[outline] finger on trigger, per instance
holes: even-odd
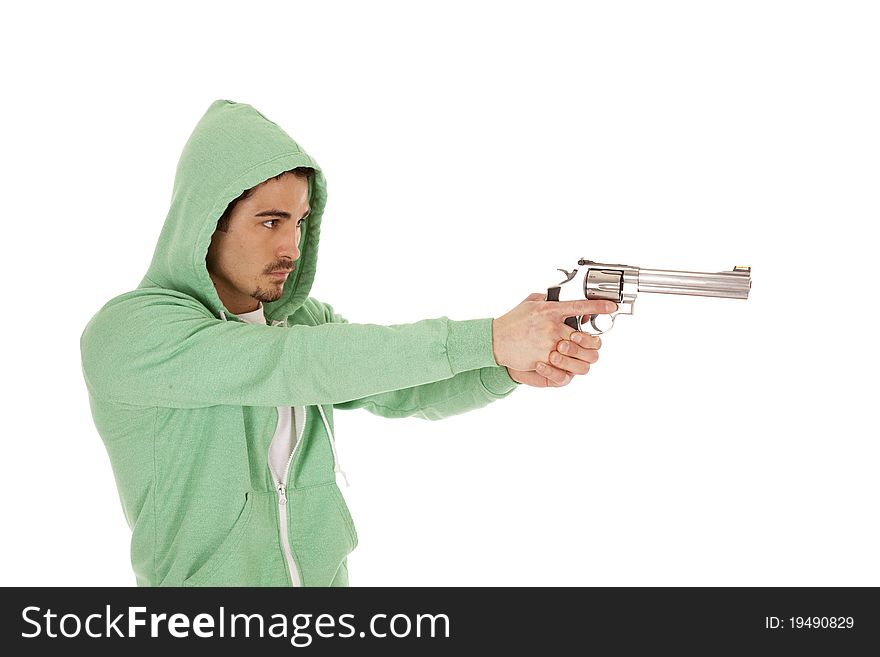
[[[581,301],[575,301],[557,302],[559,306],[555,308],[557,314],[563,317],[578,316],[587,316],[597,314],[608,314],[616,311],[618,307],[616,303],[610,301],[594,300],[585,300]]]

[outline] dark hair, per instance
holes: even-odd
[[[256,187],[245,190],[239,197],[230,202],[223,214],[218,220],[216,229],[224,232],[228,232],[230,218],[235,207],[238,202],[251,196]],[[291,170],[285,171],[266,180],[275,180],[279,179],[284,175],[290,173],[300,178],[311,179],[314,174],[314,169],[307,167],[298,167]]]

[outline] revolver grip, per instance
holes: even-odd
[[[546,300],[559,302],[559,297],[561,286],[548,287]],[[564,323],[578,332],[580,329],[577,317],[573,316],[565,319]]]

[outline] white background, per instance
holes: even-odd
[[[653,268],[717,271],[751,265],[754,285],[748,301],[642,294],[632,315],[619,318],[591,372],[561,389],[524,388],[483,409],[437,422],[382,419],[364,411],[335,413],[340,459],[352,485],[343,489],[361,538],[350,559],[351,585],[880,585],[876,405],[877,270],[874,260],[880,166],[879,11],[870,2],[510,2],[424,3],[250,2],[121,4],[48,3],[2,10],[3,278],[6,287],[3,350],[5,389],[0,470],[3,511],[0,582],[5,585],[134,585],[126,526],[106,452],[91,420],[80,364],[79,337],[87,321],[110,298],[137,286],[146,270],[168,208],[177,158],[195,123],[218,97],[251,104],[278,123],[324,167],[329,191],[314,295],[354,322],[392,324],[443,316],[458,319],[501,316],[532,292],[543,292],[581,257]]]

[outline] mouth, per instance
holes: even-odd
[[[285,278],[294,270],[282,270],[280,271],[272,272],[267,275],[269,275],[278,278]]]

